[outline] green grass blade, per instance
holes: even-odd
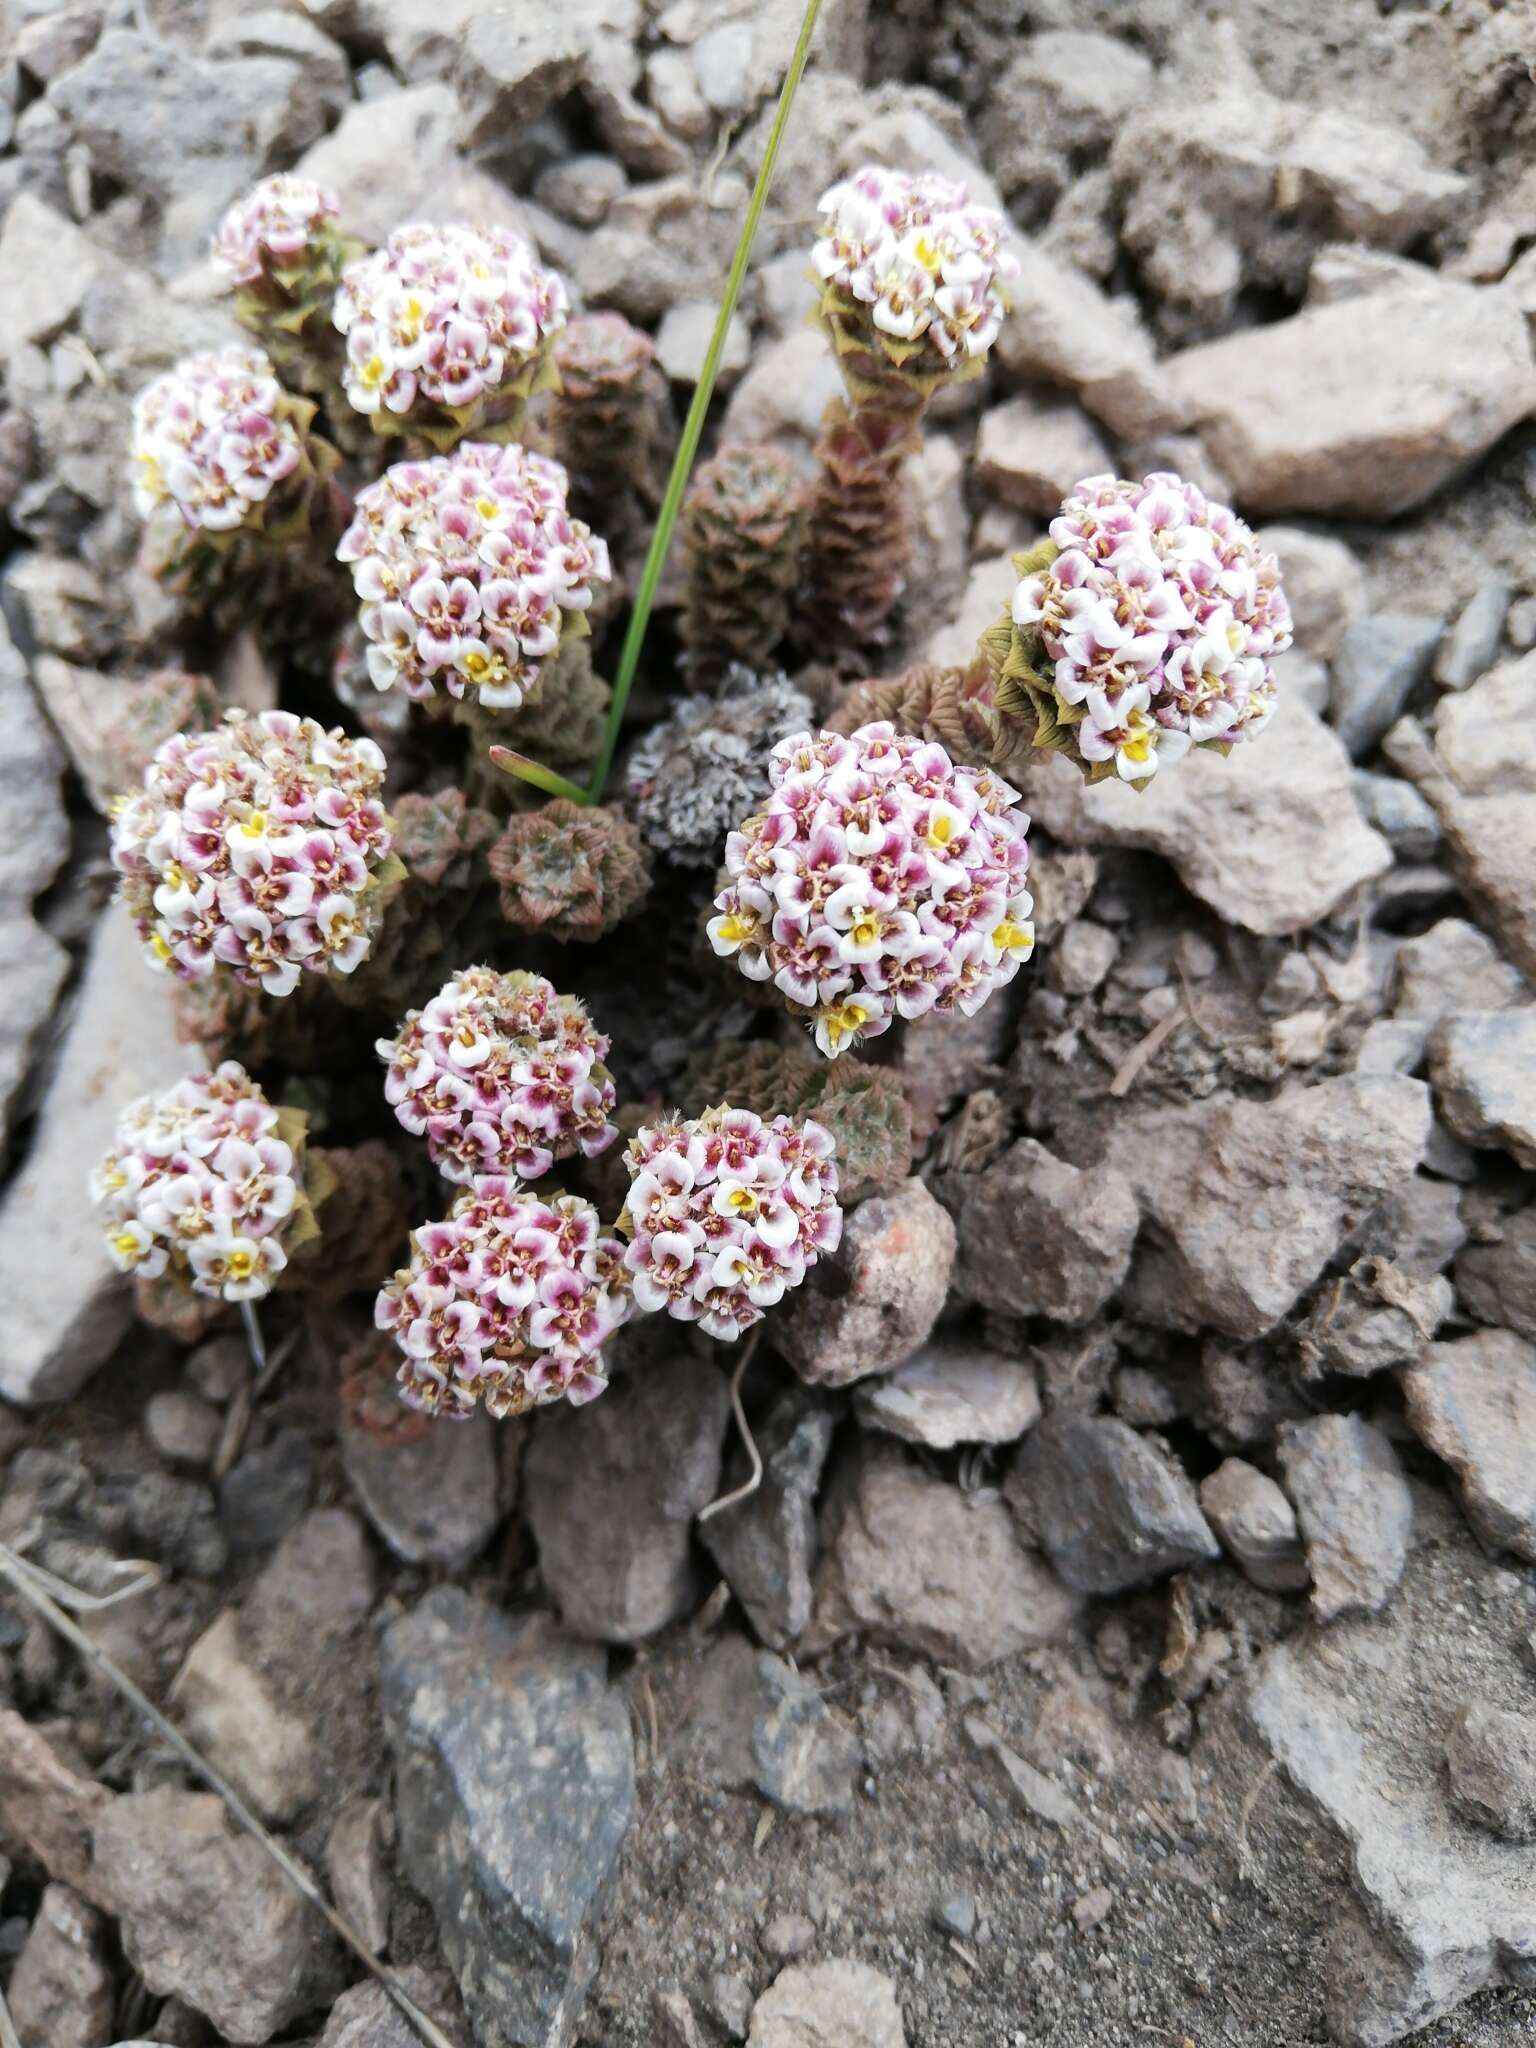
[[[585,788],[517,751],[501,745],[489,747],[489,759],[494,766],[527,782],[553,796],[562,797],[583,805],[591,805],[597,798]]]

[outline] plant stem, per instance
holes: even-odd
[[[598,799],[591,791],[511,748],[496,745],[489,748],[489,759],[494,766],[551,794],[586,806]]]

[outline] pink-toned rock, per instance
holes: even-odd
[[[51,1875],[96,1904],[111,1906],[92,1869],[93,1830],[98,1819],[112,1803],[113,1795],[105,1786],[76,1774],[63,1763],[43,1736],[13,1711],[0,1708],[0,1811],[7,1833],[23,1842]]]
[[[891,1192],[862,1202],[848,1219],[839,1251],[820,1263],[774,1322],[774,1343],[803,1380],[837,1387],[899,1366],[925,1341],[942,1309],[955,1256],[956,1236],[952,1221],[921,1181],[913,1178]]]

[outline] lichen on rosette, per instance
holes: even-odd
[[[1277,689],[1270,659],[1292,642],[1291,618],[1275,558],[1236,514],[1172,473],[1152,473],[1137,483],[1103,474],[1076,485],[1038,548],[1014,558],[1019,580],[1010,608],[979,644],[994,679],[994,702],[1002,748],[1035,745],[1063,754],[1093,783],[1116,776],[1138,787],[1197,745],[1224,754],[1259,737],[1274,713]]]
[[[632,1300],[621,1242],[603,1234],[597,1210],[580,1196],[537,1196],[506,1175],[480,1175],[457,1198],[447,1218],[412,1232],[412,1259],[378,1293],[376,1326],[393,1334],[404,1356],[397,1375],[401,1396],[413,1409],[463,1420],[480,1404],[497,1420],[563,1399],[579,1405],[600,1395],[607,1383],[603,1347],[631,1315]]]
[[[637,1307],[697,1324],[710,1335],[730,1342],[763,1318],[764,1312],[800,1283],[820,1256],[836,1249],[843,1227],[831,1133],[814,1121],[781,1114],[770,1119],[720,1103],[694,1118],[668,1118],[642,1127],[623,1155],[632,1183],[619,1228],[632,1237],[626,1256]]]
[[[566,320],[565,287],[523,238],[502,227],[457,222],[444,225],[410,223],[395,230],[384,247],[348,264],[336,293],[332,317],[346,344],[344,387],[348,401],[379,433],[415,435],[440,450],[467,437],[509,438],[517,432],[528,400],[536,391],[559,385],[551,349]]]
[[[386,762],[376,745],[282,710],[250,714],[236,709],[212,732],[175,735],[156,750],[138,792],[118,799],[112,821],[111,856],[119,875],[119,898],[133,916],[151,964],[187,981],[227,969],[247,986],[277,997],[291,994],[303,973],[351,973],[365,956],[382,903],[404,874],[392,851],[392,824],[381,800]]]
[[[616,1102],[614,1083],[604,1063],[610,1040],[596,1029],[579,999],[559,994],[547,979],[531,972],[472,967],[457,973],[421,1011],[409,1011],[395,1038],[378,1040],[376,1050],[388,1069],[384,1093],[403,1129],[426,1138],[430,1155],[447,1178],[462,1185],[485,1173],[516,1174],[527,1180],[541,1179],[559,1159],[599,1154],[617,1134],[610,1118]]]
[[[516,928],[538,932],[556,940],[595,942],[633,913],[650,889],[650,865],[637,827],[616,808],[556,799],[512,818],[488,855],[488,866],[499,887],[502,917]]]
[[[875,722],[851,733],[793,734],[772,750],[768,805],[727,839],[724,883],[706,929],[712,946],[754,981],[773,983],[793,1011],[811,1020],[819,1049],[830,1058],[887,1030],[895,1019],[953,1012],[972,1016],[1033,951],[1032,899],[1023,883],[1028,866],[1027,817],[1016,809],[1019,794],[992,770],[958,767],[941,745],[898,734],[888,722]]]
[[[157,1095],[141,1097],[122,1111],[112,1147],[90,1177],[90,1196],[107,1218],[106,1246],[119,1272],[230,1302],[253,1302],[270,1292],[292,1252],[317,1230],[304,1181],[304,1119],[297,1111],[275,1109],[256,1082],[235,1062],[225,1062],[214,1070],[185,1077]]]
[[[286,172],[263,179],[227,211],[212,239],[213,265],[233,289],[237,318],[260,342],[281,372],[302,388],[317,393],[334,388],[343,346],[332,321],[332,304],[343,270],[365,252],[363,243],[341,231],[337,195],[310,180]]]
[[[761,676],[736,663],[727,668],[714,694],[683,697],[670,716],[652,727],[633,749],[626,772],[630,803],[648,844],[681,865],[709,865],[717,859],[721,841],[732,825],[766,797],[768,790],[768,754],[775,741],[805,728],[812,716],[812,701],[782,673]]]
[[[366,663],[374,688],[425,701],[441,690],[488,711],[512,711],[538,698],[546,665],[564,643],[586,636],[594,582],[611,578],[607,546],[567,510],[567,475],[559,463],[518,446],[471,442],[449,455],[397,464],[360,493],[336,557],[350,567],[367,644]]]

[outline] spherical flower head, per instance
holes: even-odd
[[[336,296],[332,319],[346,341],[345,392],[351,405],[384,432],[441,433],[444,446],[475,428],[516,417],[533,389],[553,380],[548,353],[566,318],[566,295],[559,277],[540,265],[530,244],[504,228],[455,223],[442,226],[410,224],[395,230],[385,247],[347,266]]]
[[[607,545],[567,510],[567,474],[559,463],[518,446],[470,442],[448,455],[395,465],[357,496],[354,516],[337,549],[338,559],[350,566],[358,598],[368,671],[376,690],[398,690],[411,699],[430,699],[440,688],[456,699],[471,699],[488,710],[513,711],[538,692],[544,664],[565,639],[586,633],[594,583],[610,579]]]
[[[138,793],[119,799],[112,821],[111,855],[120,877],[119,896],[134,918],[150,964],[187,982],[228,970],[241,984],[277,997],[292,993],[303,973],[351,973],[367,954],[382,892],[400,870],[391,857],[392,825],[380,798],[386,766],[378,746],[281,710],[250,715],[235,709],[211,732],[175,735],[157,749]]]
[[[828,1130],[814,1121],[781,1114],[770,1119],[721,1104],[692,1119],[673,1118],[642,1127],[623,1155],[631,1185],[622,1227],[633,1237],[625,1257],[639,1310],[665,1312],[727,1342],[736,1338],[801,1281],[820,1255],[835,1250],[843,1231],[834,1143]]]
[[[427,1139],[429,1152],[447,1178],[467,1186],[480,1174],[514,1174],[533,1181],[576,1152],[595,1157],[618,1135],[609,1119],[617,1097],[605,1060],[610,1040],[596,1030],[578,998],[560,995],[545,977],[522,971],[503,974],[481,966],[460,971],[422,1010],[409,1012],[396,1038],[379,1040],[375,1049],[388,1068],[385,1095],[404,1129]]]
[[[231,1302],[254,1301],[269,1292],[288,1262],[284,1248],[305,1208],[298,1154],[302,1144],[302,1122],[275,1109],[241,1066],[231,1061],[131,1103],[120,1118],[114,1144],[90,1178],[91,1197],[106,1219],[106,1249],[118,1270],[149,1282],[169,1273],[199,1294]]]
[[[466,1419],[480,1401],[498,1419],[563,1399],[578,1405],[600,1395],[607,1383],[601,1348],[626,1321],[633,1307],[621,1242],[602,1234],[597,1210],[583,1198],[561,1194],[539,1198],[505,1175],[476,1176],[445,1218],[413,1232],[411,1261],[379,1292],[375,1324],[392,1333],[404,1356],[398,1377],[402,1397],[412,1408],[454,1419]]]
[[[955,1012],[972,1016],[996,989],[1006,984],[1033,950],[1032,898],[1023,884],[1028,864],[1027,817],[1017,809],[1019,793],[990,770],[958,767],[941,745],[897,733],[889,722],[874,722],[847,734],[801,732],[780,742],[771,753],[768,804],[727,838],[724,884],[706,929],[716,954],[733,958],[750,979],[772,982],[794,1010],[812,1019],[817,1046],[829,1059],[888,1029],[894,1019]]]
[[[212,240],[212,260],[223,277],[236,288],[297,277],[317,249],[329,245],[340,210],[336,195],[312,181],[287,173],[265,178],[226,212]]]
[[[186,357],[140,392],[133,406],[130,443],[134,506],[143,519],[170,512],[187,528],[207,536],[262,526],[270,503],[286,484],[306,479],[310,471],[305,431],[309,411],[284,393],[264,352],[231,347]]]
[[[1008,617],[989,640],[1001,656],[996,708],[1036,717],[1038,742],[1068,753],[1093,781],[1114,775],[1140,786],[1195,745],[1228,751],[1259,736],[1275,711],[1276,689],[1271,658],[1292,642],[1291,618],[1275,558],[1237,515],[1172,473],[1153,473],[1138,483],[1099,475],[1077,485],[1050,526],[1048,545],[1018,562],[1022,572]]]
[[[1017,260],[1002,246],[1009,227],[1001,212],[971,201],[964,185],[931,173],[913,173],[870,165],[830,187],[818,203],[823,225],[812,249],[813,266],[823,286],[822,313],[846,339],[857,336],[896,365],[919,375],[980,369],[1008,310],[1006,285],[1018,272]]]

